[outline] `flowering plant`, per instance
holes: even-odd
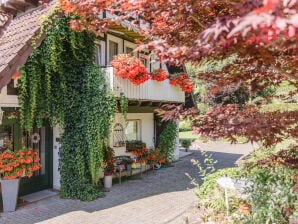
[[[135,150],[128,151],[137,157],[137,162],[144,163],[148,162],[147,161],[147,154],[148,150],[143,146],[141,147],[133,149]]]
[[[192,81],[188,75],[189,74],[183,73],[182,73],[177,76],[173,77],[170,78],[170,84],[174,86],[175,86],[179,85],[183,92],[191,93],[192,89],[193,89],[193,85]]]
[[[33,173],[41,168],[40,159],[38,150],[33,150],[33,149],[29,147],[28,149],[23,149],[16,152],[14,152],[10,150],[4,150],[6,151],[0,153],[0,174],[2,179],[15,179],[19,177],[29,177],[29,178],[33,176]]]
[[[164,153],[160,152],[160,150],[156,148],[157,149],[152,149],[148,150],[147,155],[147,163],[152,164],[150,165],[155,165],[157,163],[165,163],[166,159],[166,155]]]
[[[149,78],[149,74],[144,64],[137,58],[133,56],[131,56],[127,54],[120,54],[113,57],[115,58],[111,61],[111,63],[112,67],[113,65],[115,75],[123,79],[129,79],[133,84],[138,85],[148,80]]]
[[[109,176],[113,174],[115,169],[115,167],[114,163],[112,163],[103,162],[100,167],[102,168],[104,172],[104,176]]]
[[[151,79],[152,80],[159,81],[159,82],[163,81],[168,78],[168,76],[164,70],[162,69],[157,69],[150,73]]]
[[[102,168],[105,176],[112,175],[115,169],[115,162],[116,164],[114,152],[113,148],[106,146],[104,152],[104,162],[103,160],[100,164],[100,168]]]

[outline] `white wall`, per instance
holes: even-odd
[[[60,189],[60,172],[58,171],[59,163],[59,157],[60,143],[57,141],[60,136],[61,131],[58,126],[55,126],[53,129],[53,188],[56,189]]]
[[[140,119],[141,121],[141,140],[146,143],[146,146],[147,148],[155,146],[154,145],[154,117],[153,113],[128,113],[127,116],[127,120],[132,119]]]

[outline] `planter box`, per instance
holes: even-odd
[[[11,212],[15,211],[17,202],[19,187],[20,179],[4,180],[0,179],[2,191],[3,208],[3,212]]]

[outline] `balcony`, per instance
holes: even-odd
[[[150,101],[154,102],[177,103],[184,103],[185,99],[185,94],[179,87],[175,87],[169,84],[169,80],[167,78],[165,81],[159,82],[153,80],[149,80],[144,83],[140,85],[135,85],[126,79],[122,79],[118,77],[113,75],[113,67],[104,68],[106,75],[106,79],[111,89],[113,89],[117,97],[121,97],[120,96],[121,91],[129,100],[134,101]]]

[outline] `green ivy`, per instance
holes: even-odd
[[[162,131],[159,137],[159,142],[158,147],[162,153],[164,153],[166,156],[166,162],[168,163],[172,162],[174,158],[173,157],[174,150],[176,137],[177,137],[177,125],[175,122],[171,122],[171,121],[167,123],[165,127]]]
[[[128,99],[129,98],[125,97],[124,93],[121,92],[120,95],[120,101],[119,99],[120,103],[120,110],[123,115],[126,119],[127,116],[128,106]]]
[[[52,27],[46,34],[46,38],[40,46],[31,55],[21,70],[22,76],[20,82],[20,91],[19,96],[21,108],[20,113],[22,126],[29,132],[35,126],[42,127],[44,119],[49,119],[52,126],[58,124],[63,128],[62,141],[60,152],[59,168],[61,176],[61,196],[65,198],[76,198],[82,200],[92,200],[102,195],[98,183],[98,172],[99,164],[103,159],[103,151],[106,144],[110,128],[115,111],[116,105],[116,100],[114,95],[109,91],[105,81],[104,74],[93,64],[94,52],[94,36],[84,31],[80,32],[71,31],[68,25],[69,18],[62,17],[56,20]]]

